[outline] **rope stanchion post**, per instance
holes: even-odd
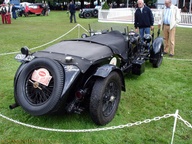
[[[178,110],[176,110],[175,116],[173,117],[175,117],[173,129],[172,137],[171,144],[173,144],[175,131],[176,131],[177,120],[178,116]]]
[[[80,38],[80,24],[78,24],[78,38]]]

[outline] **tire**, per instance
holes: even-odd
[[[83,14],[81,13],[79,13],[79,18],[84,18]]]
[[[151,59],[153,60],[150,61],[152,64],[154,68],[156,68],[160,67],[161,63],[162,65],[163,57],[163,48],[161,48],[159,52],[156,54],[152,54]]]
[[[93,15],[94,17],[98,17],[98,10],[96,9],[93,10]]]
[[[83,15],[84,18],[91,18],[92,14],[89,12],[85,12]]]
[[[101,78],[97,79],[93,87],[90,99],[90,115],[93,121],[98,125],[105,125],[111,121],[112,121],[118,108],[119,103],[121,94],[121,79],[118,73],[116,72],[111,72],[108,77],[104,78],[105,79]]]
[[[60,98],[63,90],[64,80],[64,74],[62,66],[56,61],[46,58],[37,58],[26,64],[26,65],[21,72],[18,78],[18,80],[16,86],[16,93],[15,98],[19,105],[26,111],[30,114],[33,115],[42,115],[50,113],[60,106],[58,105],[61,103]],[[34,71],[39,69],[43,68],[47,70],[52,77],[50,81],[47,86],[42,84],[35,81],[31,78]]]

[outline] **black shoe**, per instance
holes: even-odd
[[[171,57],[175,56],[173,54],[169,54],[170,58]]]
[[[163,52],[164,55],[168,54],[166,53],[168,52]]]

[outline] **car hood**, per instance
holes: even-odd
[[[78,66],[81,70],[81,72],[85,73],[87,69],[98,60],[99,60],[110,57],[114,54],[113,53],[110,48],[104,45],[97,44],[84,41],[63,41],[51,46],[44,50],[36,52],[33,55],[37,57],[48,57],[48,58],[57,60],[63,63],[64,64],[72,64]],[[70,57],[68,56],[72,57],[72,61],[66,61],[66,57]]]
[[[125,60],[127,59],[128,47],[128,42],[126,41],[124,36],[118,31],[110,31],[112,32],[108,32],[104,34],[100,34],[93,36],[80,39],[77,40],[82,41],[84,41],[92,43],[96,43],[102,45],[104,45],[110,48],[113,52],[113,53],[118,55],[124,59]]]
[[[127,42],[125,42],[125,39],[121,33],[117,31],[112,31],[105,34],[102,34],[89,37],[71,40],[62,41],[56,44],[51,46],[44,50],[36,52],[36,53],[32,54],[37,57],[48,57],[52,59],[58,60],[64,64],[71,64],[75,65],[79,67],[83,73],[93,64],[102,59],[108,58],[116,54],[123,58],[125,61],[127,58],[127,50],[128,52],[127,46]],[[69,62],[70,61],[66,61],[66,57],[69,57],[67,56],[71,56],[73,60]]]

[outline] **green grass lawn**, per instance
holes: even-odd
[[[160,68],[152,68],[151,64],[147,61],[145,72],[140,76],[128,75],[125,77],[126,85],[126,92],[123,92],[118,110],[116,115],[112,122],[105,127],[123,125],[129,123],[133,123],[137,121],[142,121],[146,119],[152,119],[158,116],[162,116],[166,114],[173,114],[178,108],[180,116],[192,124],[192,47],[192,29],[188,28],[182,28],[178,27],[176,33],[176,41],[175,54],[174,58],[170,58],[166,55]],[[19,65],[14,59],[15,54],[5,55],[1,55],[4,53],[19,51],[22,46],[27,46],[33,48],[47,43],[63,35],[78,24],[68,22],[70,21],[66,11],[58,12],[51,11],[50,16],[37,16],[21,17],[16,20],[12,20],[12,24],[8,25],[0,24],[0,105],[0,113],[6,116],[24,123],[44,127],[58,129],[85,129],[104,128],[94,124],[91,119],[87,111],[80,115],[74,114],[35,117],[28,114],[20,107],[10,110],[9,105],[14,103],[13,90],[13,83],[14,75]],[[173,117],[140,125],[118,129],[96,132],[72,133],[55,132],[39,130],[30,128],[16,124],[0,117],[0,143],[33,143],[37,143],[88,144],[96,143],[111,144],[115,143],[130,144],[163,144],[171,142],[174,119]],[[192,129],[186,126],[182,121],[178,120],[174,141],[175,144],[188,144],[192,143]],[[103,28],[103,23],[98,23],[97,19],[80,19],[76,13],[77,18],[77,22],[88,30],[88,24],[96,24]],[[64,39],[77,38],[79,32],[82,33],[86,31],[77,28],[64,37],[58,40],[54,43]],[[33,50],[34,51],[44,49],[49,45]],[[129,28],[133,28],[133,25],[129,24]],[[117,24],[126,26],[128,24]],[[106,24],[109,26],[113,24]]]

